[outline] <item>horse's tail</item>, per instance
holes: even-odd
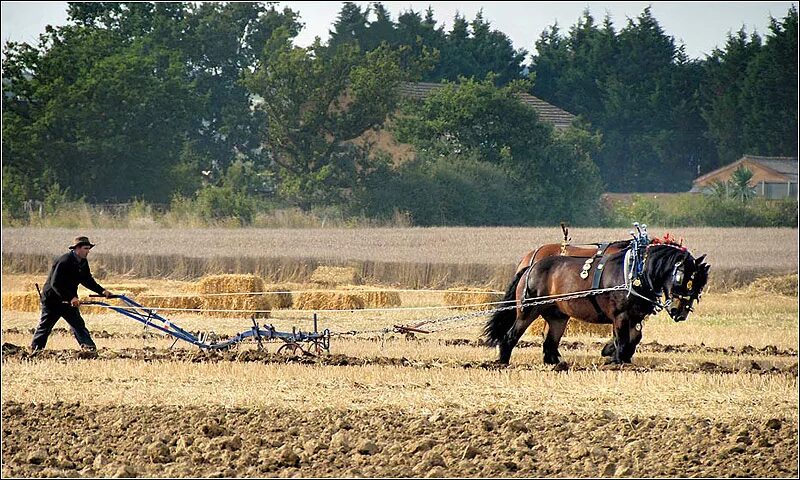
[[[488,345],[495,346],[500,343],[512,326],[516,319],[516,310],[509,308],[494,313],[485,325],[483,334],[486,339]],[[506,307],[511,306],[511,302],[516,300],[516,291],[518,283],[520,279],[530,267],[528,266],[519,271],[515,276],[507,288],[503,301],[499,306]]]

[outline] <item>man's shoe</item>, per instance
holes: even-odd
[[[80,347],[82,351],[89,352],[96,352],[97,349],[96,346],[92,345],[81,344]]]

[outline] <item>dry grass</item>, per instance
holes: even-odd
[[[508,370],[499,372],[447,367],[428,369],[383,366],[345,367],[259,364],[259,375],[252,375],[253,365],[233,363],[201,364],[178,362],[101,361],[91,360],[62,364],[54,361],[8,362],[3,364],[2,387],[3,401],[40,402],[66,401],[96,404],[215,405],[231,406],[294,405],[304,409],[331,408],[342,410],[384,408],[419,411],[444,409],[468,412],[488,407],[559,412],[594,412],[605,409],[625,417],[655,415],[671,417],[798,418],[797,378],[777,375],[687,373],[679,371],[638,373],[628,372],[576,371],[565,374],[553,373],[541,364],[541,348],[522,348],[515,350],[512,363],[535,366],[534,370]],[[708,347],[773,346],[798,349],[798,305],[794,297],[744,290],[732,293],[706,295],[695,313],[686,323],[676,324],[662,313],[646,321],[644,343],[655,341],[672,345],[704,345]],[[450,346],[438,341],[450,338],[477,339],[483,317],[452,329],[423,336],[424,341],[408,340],[397,334],[334,338],[332,351],[359,358],[385,357],[444,362],[485,361],[495,359],[495,350],[476,346]],[[376,328],[452,315],[452,311],[442,309],[375,312],[332,312],[320,314],[320,327],[338,332]],[[142,325],[114,313],[86,314],[87,323],[92,331],[127,334],[122,338],[96,338],[100,348],[115,349],[170,346],[173,339],[159,336],[138,338],[130,334],[142,334]],[[695,354],[637,353],[634,363],[671,365],[689,362],[775,362],[775,358],[741,357],[701,351]],[[249,327],[248,319],[219,321],[185,313],[164,314],[188,331],[211,330],[221,334],[235,334]],[[3,311],[3,341],[23,345],[30,341],[30,333],[7,333],[10,328],[33,329],[38,314]],[[608,335],[574,334],[566,338],[583,342],[587,349],[565,351],[566,359],[577,364],[590,364],[599,358],[594,342],[603,342]],[[299,320],[295,311],[277,311],[270,322],[280,330],[311,330],[311,317]],[[443,292],[401,292],[404,305],[442,305]],[[75,340],[68,333],[52,335],[48,348],[75,349]],[[530,330],[523,339],[534,340],[537,335]]]
[[[721,375],[666,373],[575,372],[564,374],[546,371],[466,371],[458,368],[422,369],[395,367],[324,367],[324,376],[320,367],[291,365],[259,365],[259,375],[254,375],[250,364],[198,364],[175,362],[150,364],[134,361],[86,361],[64,364],[53,361],[9,362],[4,365],[2,381],[3,401],[36,402],[78,402],[96,405],[219,405],[230,407],[272,405],[297,406],[305,410],[322,409],[393,409],[409,411],[461,410],[465,413],[488,407],[510,408],[516,411],[565,412],[595,413],[600,409],[608,409],[623,417],[656,415],[677,418],[700,417],[727,418],[797,418],[797,379],[751,375]]]
[[[179,279],[193,279],[209,273],[252,272],[272,282],[298,281],[306,283],[316,268],[322,265],[358,265],[360,277],[369,283],[394,283],[414,288],[450,286],[462,283],[504,289],[518,261],[525,253],[541,244],[561,241],[561,230],[556,226],[544,228],[419,228],[329,229],[93,229],[85,233],[99,243],[89,260],[115,275],[130,273],[140,276],[161,276]],[[797,273],[798,230],[785,228],[686,228],[669,232],[684,239],[693,253],[707,253],[712,267],[709,291],[729,289],[770,273]],[[53,256],[63,252],[65,240],[74,237],[74,230],[51,228],[6,228],[2,241],[4,272],[46,272]],[[573,243],[627,238],[626,229],[594,229],[572,228]],[[667,230],[651,226],[651,235],[662,236]],[[193,245],[191,252],[186,251],[186,245]]]
[[[647,320],[644,325],[644,342],[657,341],[662,344],[679,345],[684,344],[720,347],[752,345],[758,348],[771,345],[781,348],[798,348],[798,298],[760,291],[756,292],[744,289],[729,293],[710,293],[705,295],[688,321],[676,324],[663,312]],[[363,305],[363,298],[343,305],[348,311],[320,313],[320,328],[328,328],[335,332],[389,328],[394,324],[410,325],[425,321],[448,318],[467,312],[457,312],[444,308],[444,292],[438,291],[395,292],[401,299],[402,309],[372,311],[348,310],[354,306]],[[230,334],[237,333],[249,327],[249,315],[242,313],[221,323],[195,313],[162,311],[163,315],[190,330],[210,330]],[[116,313],[95,313],[85,315],[90,330],[126,333],[139,333],[142,329],[141,325]],[[430,338],[458,338],[477,339],[486,316],[437,326],[449,329],[430,335]],[[291,310],[273,310],[271,321],[277,328],[290,331],[293,325],[306,331],[311,329],[311,312]],[[3,308],[3,328],[34,328],[38,320],[38,308],[31,312],[15,312]],[[570,321],[566,338],[587,337],[598,340],[609,338],[610,334],[602,331],[582,331],[580,322]],[[162,304],[162,308],[199,308],[199,297],[171,295],[160,301],[192,301],[190,305]],[[158,280],[142,281],[152,287],[147,293],[163,290],[167,287],[185,288],[190,284]],[[534,324],[523,339],[538,338],[540,330]],[[156,306],[157,297],[137,297],[146,306]],[[13,284],[21,281],[13,275],[3,277]],[[314,310],[322,309],[329,304],[319,304],[306,307]],[[306,285],[288,285],[294,289],[307,289]],[[71,348],[74,341],[69,337],[65,348]],[[308,292],[309,298],[326,292]],[[424,346],[435,352],[436,346]],[[304,304],[293,306],[299,310]],[[58,326],[67,327],[62,321]]]

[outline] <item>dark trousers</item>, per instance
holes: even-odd
[[[92,339],[78,308],[73,307],[67,304],[57,303],[41,302],[41,318],[32,338],[31,347],[34,350],[44,349],[48,338],[54,326],[60,318],[64,318],[71,328],[73,334],[80,345],[85,348],[97,349]]]

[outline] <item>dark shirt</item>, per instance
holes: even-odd
[[[42,294],[43,300],[51,303],[64,301],[68,302],[77,296],[78,284],[82,285],[98,294],[102,294],[104,288],[98,284],[92,276],[87,260],[79,257],[72,251],[57,258],[53,265],[43,289]]]

